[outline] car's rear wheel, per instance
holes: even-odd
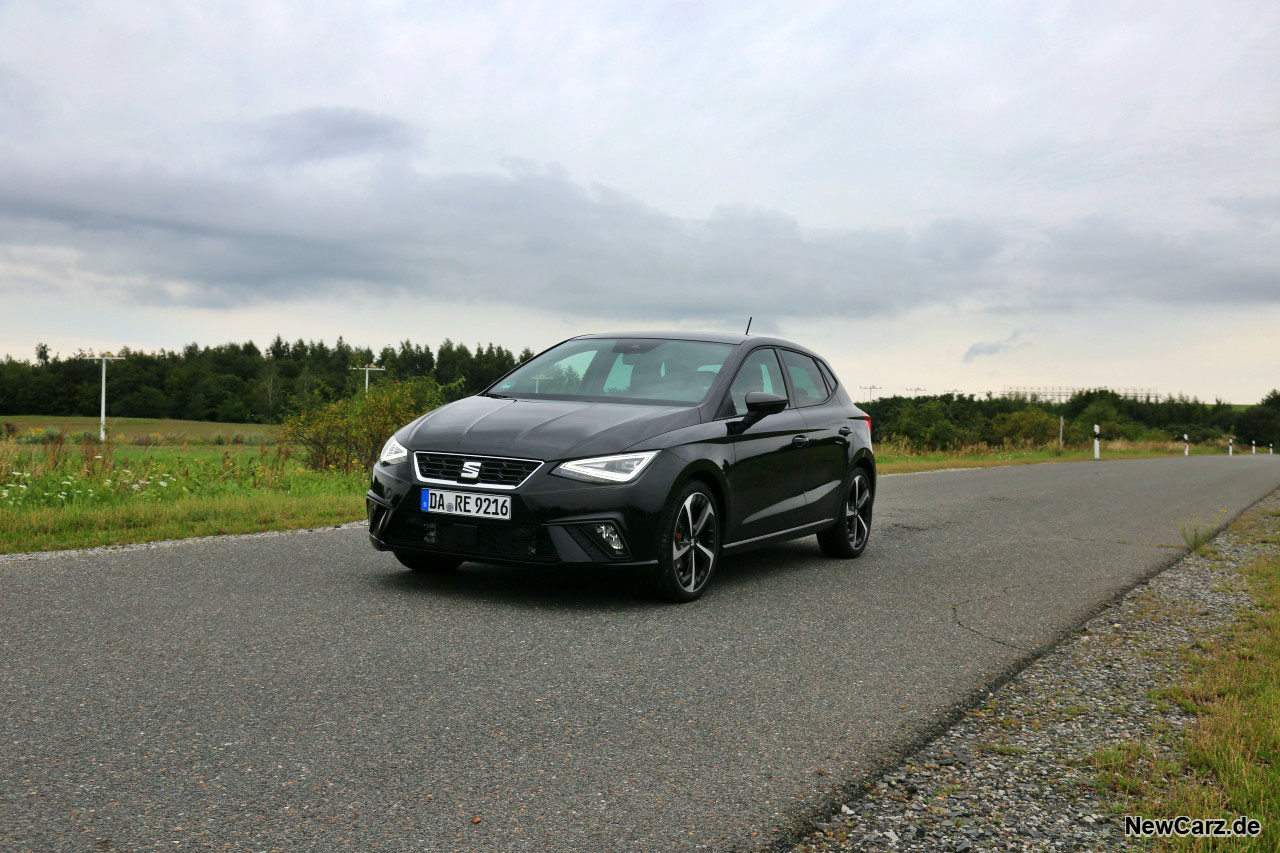
[[[720,526],[714,497],[705,485],[695,481],[682,488],[664,512],[659,527],[658,558],[655,580],[658,593],[668,600],[678,602],[693,601],[702,595],[717,567],[720,555]]]
[[[838,558],[857,558],[865,550],[869,537],[874,499],[874,490],[869,476],[863,468],[857,467],[846,490],[842,517],[831,527],[818,534],[819,544],[824,554]]]
[[[449,558],[414,552],[395,551],[394,555],[397,560],[407,568],[416,572],[435,573],[451,571],[457,568],[463,561],[459,559]]]

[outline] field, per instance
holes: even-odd
[[[0,553],[39,551],[208,535],[320,526],[362,518],[366,474],[306,471],[287,447],[230,445],[141,446],[57,441],[32,446],[6,438],[0,441]]]
[[[1093,457],[1092,445],[1069,445],[1061,450],[1055,446],[1012,448],[977,446],[942,452],[918,452],[897,442],[882,442],[876,448],[877,467],[880,473],[910,473],[950,468],[981,468],[1051,462],[1091,461]],[[1148,458],[1184,455],[1181,442],[1133,442],[1118,440],[1102,443],[1101,460]],[[1225,455],[1226,450],[1213,445],[1191,445],[1191,455]]]
[[[0,440],[0,553],[40,551],[209,535],[321,526],[363,518],[367,474],[312,471],[300,464],[290,447],[275,444],[275,426],[150,419],[108,419],[108,442],[98,444],[96,418],[13,416],[1,420],[15,425],[17,434]],[[947,452],[917,453],[901,442],[881,442],[876,449],[881,473],[904,473],[950,468],[985,467],[1092,459],[1092,446],[997,448],[974,446]],[[1105,460],[1182,455],[1180,442],[1104,442]],[[1209,445],[1192,447],[1193,454],[1223,454],[1224,449]]]
[[[232,443],[259,444],[265,441],[273,441],[277,428],[275,424],[248,424],[141,418],[110,418],[106,419],[106,430],[109,438],[118,444],[131,443],[183,444],[228,444]],[[0,417],[0,426],[9,422],[17,428],[19,436],[50,431],[64,431],[70,436],[89,433],[96,437],[99,433],[99,417],[21,415]]]

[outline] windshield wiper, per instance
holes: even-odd
[[[514,399],[512,396],[506,395],[490,392],[482,392],[480,396],[495,398],[500,399]]]

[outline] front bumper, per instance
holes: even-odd
[[[461,491],[511,497],[511,519],[502,521],[420,511],[421,484],[415,478],[412,459],[397,464],[375,464],[366,498],[371,543],[375,549],[432,554],[478,562],[529,565],[546,565],[591,563],[618,566],[653,565],[656,561],[657,522],[681,463],[664,452],[653,461],[633,484],[587,484],[551,475],[555,462],[544,465],[515,491],[497,491],[478,486],[426,486]],[[625,544],[624,554],[618,555],[593,534],[592,523],[613,522]]]

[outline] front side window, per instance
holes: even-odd
[[[812,357],[784,349],[782,355],[793,394],[793,403],[798,407],[814,405],[824,402],[829,397],[824,380],[816,362]]]
[[[578,339],[563,343],[524,364],[489,389],[488,393],[516,397],[678,404],[702,403],[733,345],[712,342],[652,339]]]
[[[786,389],[777,355],[773,349],[763,348],[751,353],[744,361],[729,389],[729,407],[733,415],[745,415],[747,411],[745,399],[747,394],[754,390],[786,397]]]

